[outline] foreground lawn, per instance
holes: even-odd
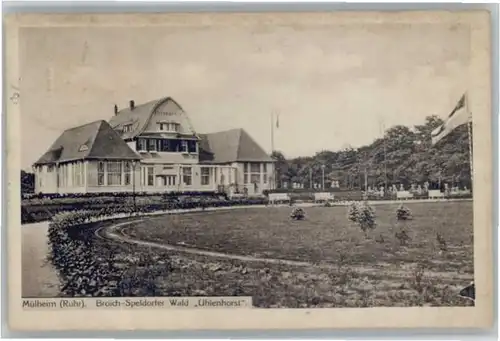
[[[120,276],[126,280],[119,283],[123,290],[121,296],[252,296],[256,307],[286,307],[290,308],[323,307],[430,306],[460,306],[473,305],[471,301],[458,297],[458,291],[473,279],[472,224],[472,202],[436,203],[407,204],[414,214],[414,220],[399,224],[395,217],[396,205],[376,205],[378,226],[365,237],[358,227],[347,221],[347,207],[323,208],[306,208],[307,219],[303,221],[293,221],[289,219],[290,208],[284,207],[254,208],[180,215],[151,217],[129,225],[122,230],[123,234],[138,239],[163,244],[178,245],[230,254],[310,262],[306,265],[273,264],[257,261],[243,261],[214,256],[198,255],[100,239],[94,240],[105,255],[106,248],[116,248],[113,260],[124,272]],[[412,238],[406,246],[401,245],[396,235],[403,226]],[[83,234],[90,238],[95,235],[91,231],[111,222],[97,223]],[[437,234],[445,241],[446,247],[438,241]]]
[[[369,232],[367,239],[359,228],[347,220],[347,207],[322,208],[324,207],[306,208],[306,221],[294,221],[289,218],[291,209],[286,207],[252,208],[230,211],[208,212],[197,214],[164,216],[131,225],[124,231],[127,235],[142,240],[179,245],[221,252],[259,257],[337,264],[342,260],[347,260],[350,265],[373,267],[380,267],[396,265],[402,267],[415,263],[423,264],[429,270],[473,274],[473,239],[472,202],[434,203],[411,204],[407,205],[412,211],[415,219],[405,222],[397,222],[395,212],[397,205],[376,205],[377,225],[375,230]],[[407,246],[402,247],[395,234],[405,227],[411,239]],[[445,246],[438,242],[438,234],[443,238]]]

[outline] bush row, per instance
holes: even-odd
[[[48,243],[50,248],[49,259],[57,271],[60,283],[60,291],[63,296],[70,296],[74,297],[83,296],[116,296],[119,294],[118,287],[113,285],[120,280],[120,270],[114,267],[113,259],[112,255],[100,258],[93,246],[91,241],[78,239],[71,235],[71,228],[75,226],[81,226],[99,217],[105,216],[106,212],[96,211],[87,211],[65,212],[56,214],[49,225],[48,235],[49,239]]]
[[[179,197],[217,197],[225,195],[213,191],[207,192],[191,191],[193,192],[173,192],[157,193],[139,192],[131,193],[133,192],[99,193],[87,193],[53,194],[32,194],[23,196],[23,202],[35,205],[36,204],[72,203],[79,202],[96,203],[125,202],[137,198],[154,200],[178,198]]]
[[[49,259],[57,271],[60,284],[60,295],[74,297],[156,296],[158,289],[156,278],[168,276],[172,269],[171,262],[167,254],[160,252],[156,253],[146,252],[123,245],[117,246],[95,238],[94,233],[100,223],[91,223],[108,216],[109,211],[101,211],[83,211],[59,213],[54,217],[49,226],[49,244],[50,248]]]
[[[110,192],[88,193],[49,193],[27,194],[24,195],[25,198],[34,199],[41,199],[45,198],[49,199],[68,198],[84,198],[107,197],[130,197],[134,195],[133,192],[120,191],[122,192]],[[212,196],[218,194],[216,191],[176,191],[174,192],[167,192],[159,194],[158,193],[142,192],[135,192],[135,195],[139,197],[142,196],[156,196],[160,195],[165,196],[170,196],[174,197],[182,195],[187,196]]]
[[[164,211],[180,209],[188,209],[214,207],[224,207],[250,205],[260,205],[267,204],[267,199],[263,198],[250,198],[235,200],[230,200],[210,198],[205,199],[201,198],[196,200],[176,200],[159,202],[155,203],[139,202],[134,203],[129,201],[124,203],[116,204],[101,205],[84,203],[79,203],[63,205],[37,206],[23,205],[21,211],[21,217],[22,223],[31,223],[48,220],[53,216],[60,213],[85,211],[90,212],[100,212],[101,215],[110,215],[124,213],[146,213],[158,211]]]

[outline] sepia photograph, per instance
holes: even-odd
[[[403,308],[419,315],[418,309],[462,308],[473,316],[479,303],[481,315],[490,313],[491,297],[491,169],[490,105],[488,15],[440,13],[434,17],[385,15],[277,14],[166,14],[155,19],[145,16],[57,17],[29,16],[15,29],[15,71],[8,86],[9,107],[18,113],[10,122],[9,155],[12,182],[10,205],[19,210],[18,221],[8,228],[16,231],[16,256],[8,256],[20,277],[16,280],[17,310],[72,314],[79,307],[91,314],[113,311],[168,308],[171,315],[189,309],[225,308],[227,314],[241,314],[232,308],[249,308],[253,311],[282,311],[350,310],[369,311],[373,308]],[[444,317],[435,320],[454,324]]]

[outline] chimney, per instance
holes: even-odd
[[[130,110],[133,110],[135,108],[135,104],[134,100],[130,100],[129,104],[130,106]]]
[[[114,108],[114,114],[117,115],[118,111],[118,107],[115,103]]]

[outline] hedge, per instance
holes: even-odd
[[[120,213],[131,213],[135,212],[142,213],[146,213],[158,211],[166,211],[176,209],[189,209],[209,207],[224,207],[248,205],[262,205],[268,202],[266,198],[252,198],[236,200],[230,200],[211,198],[192,198],[184,201],[181,197],[176,200],[166,200],[159,202],[140,202],[138,199],[135,204],[130,200],[123,203],[109,204],[99,204],[82,202],[71,204],[47,205],[23,205],[21,208],[21,219],[23,224],[49,220],[55,215],[66,212],[85,211],[108,215]]]
[[[50,250],[49,259],[52,263],[57,271],[61,286],[60,290],[62,295],[67,296],[119,296],[119,284],[121,273],[114,265],[113,260],[113,256],[110,252],[107,257],[100,257],[98,252],[89,240],[83,240],[76,238],[71,232],[71,228],[75,226],[81,226],[83,227],[93,219],[105,216],[107,212],[93,211],[80,211],[76,212],[67,212],[56,214],[49,225],[48,233]]]
[[[72,297],[96,297],[155,296],[159,291],[156,280],[159,276],[166,277],[173,269],[167,253],[161,251],[153,253],[135,250],[130,246],[122,245],[118,246],[97,240],[93,234],[98,223],[92,222],[109,216],[110,210],[102,210],[100,211],[81,211],[60,213],[53,217],[48,230],[50,248],[49,259],[56,269],[60,283],[60,295]],[[128,248],[120,253],[119,248]]]

